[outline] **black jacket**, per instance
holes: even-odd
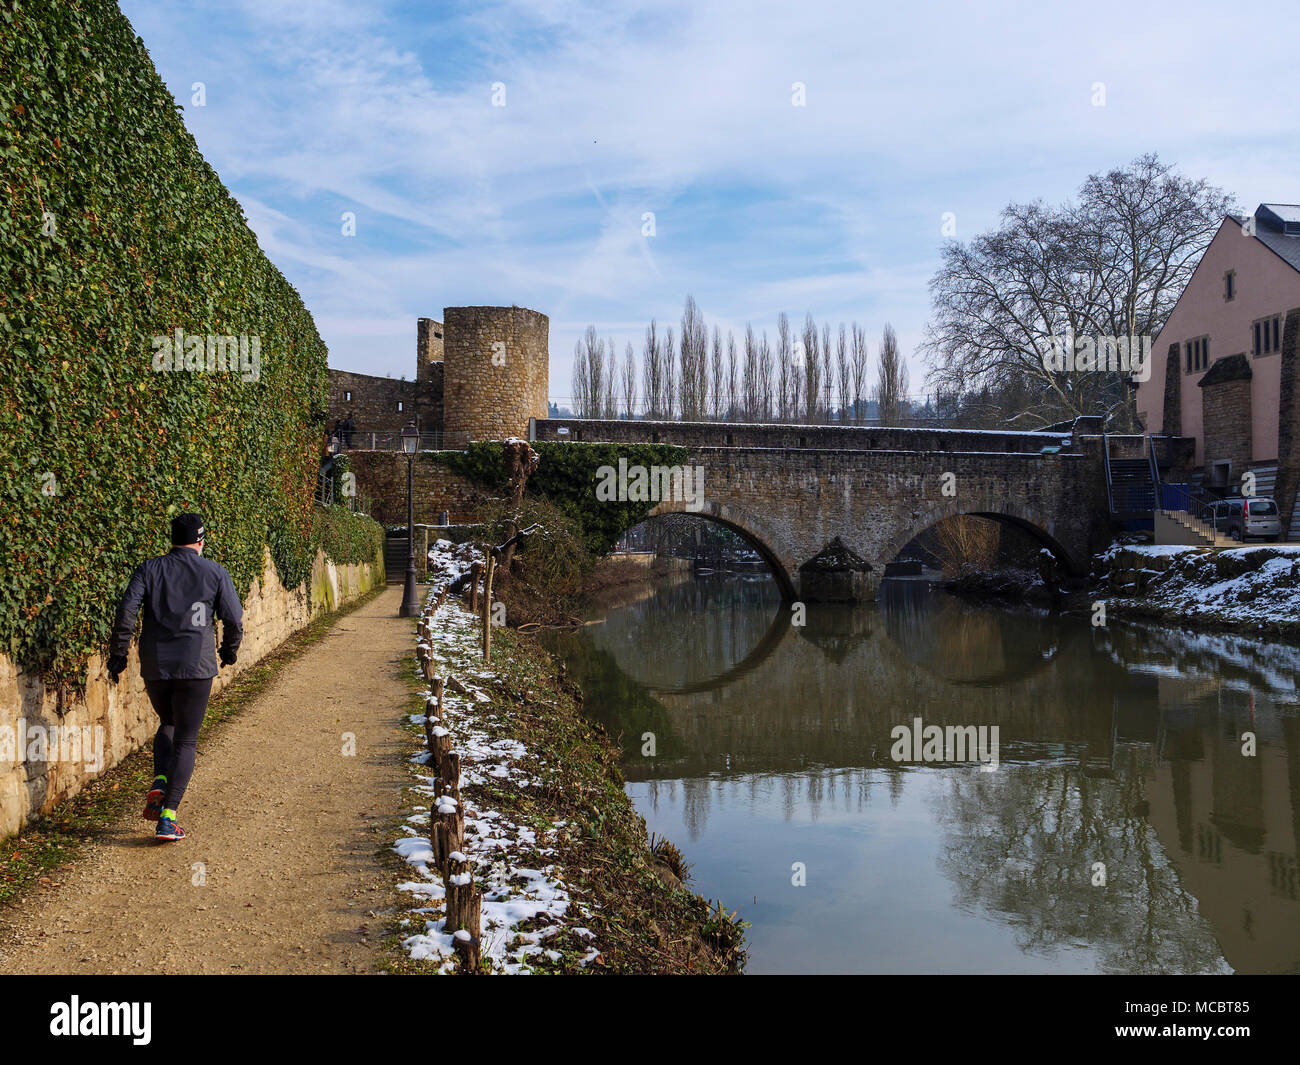
[[[136,568],[119,605],[110,643],[110,655],[126,655],[133,635],[137,614],[143,602],[144,612],[139,646],[142,677],[146,680],[206,679],[218,675],[214,630],[214,616],[223,621],[223,650],[236,651],[243,636],[241,604],[227,569],[187,547],[176,547],[164,556],[148,559]]]

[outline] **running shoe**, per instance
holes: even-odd
[[[186,832],[171,818],[163,817],[158,820],[155,838],[159,841],[176,841],[185,838]]]

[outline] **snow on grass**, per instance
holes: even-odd
[[[428,581],[436,588],[447,584],[468,572],[474,562],[483,563],[485,559],[482,551],[473,545],[468,543],[458,545],[447,539],[438,539],[430,547],[427,554],[428,570]]]
[[[505,781],[522,788],[536,786],[541,762],[518,740],[493,734],[493,726],[500,724],[487,693],[469,680],[488,681],[495,675],[483,665],[479,624],[457,601],[447,600],[432,621],[431,653],[441,669],[463,681],[469,693],[444,692],[444,719],[461,757],[461,782],[465,819],[464,856],[482,893],[481,957],[496,973],[523,974],[533,971],[532,961],[539,956],[556,963],[564,956],[545,944],[564,930],[567,915],[590,916],[570,897],[561,871],[547,859],[556,852],[550,845],[566,827],[564,820],[542,827],[519,824],[465,795],[466,788]],[[429,836],[430,807],[413,805],[394,848],[419,878],[399,885],[418,905],[412,908],[409,927],[419,928],[401,941],[411,959],[437,963],[442,973],[455,970],[454,936],[444,928],[445,887],[435,866]],[[482,556],[440,539],[430,551],[430,571],[438,585],[452,580]],[[411,770],[418,781],[410,792],[437,800],[436,782],[424,769],[428,752],[422,751],[412,758]],[[425,714],[411,714],[411,725],[423,727]],[[600,952],[593,948],[578,964],[588,965]],[[594,938],[585,927],[578,932],[585,939]],[[432,608],[432,592],[425,611]]]
[[[1155,547],[1149,546],[1124,546],[1122,550],[1141,556],[1172,555],[1168,568],[1160,572],[1147,571],[1150,578],[1142,594],[1142,602],[1176,613],[1239,623],[1264,624],[1300,621],[1300,545],[1247,546],[1217,550],[1191,547]],[[1118,553],[1114,548],[1103,557],[1113,560]]]

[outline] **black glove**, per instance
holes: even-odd
[[[222,665],[230,666],[235,664],[237,660],[237,652],[223,648],[219,650],[219,658]]]
[[[108,658],[107,665],[108,672],[113,682],[117,684],[120,674],[126,670],[128,661],[126,656],[122,655],[113,655]]]

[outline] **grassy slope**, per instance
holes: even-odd
[[[542,777],[542,784],[522,789],[508,780],[461,788],[467,803],[491,807],[517,823],[545,827],[567,820],[571,830],[546,843],[557,851],[546,859],[562,869],[565,885],[593,914],[578,921],[593,931],[602,956],[594,966],[578,967],[584,942],[560,937],[550,944],[563,955],[557,963],[534,958],[537,971],[568,973],[721,973],[738,971],[744,960],[742,927],[705,900],[680,886],[649,849],[645,823],[624,791],[617,751],[599,726],[583,717],[580,693],[562,677],[558,663],[532,638],[507,629],[494,630],[492,664],[497,679],[482,682],[499,711],[498,738],[511,738],[525,745],[541,766],[530,761],[530,774]],[[391,972],[430,972],[435,966],[409,961],[397,941],[407,931],[394,921],[388,941]],[[412,754],[423,746],[422,729],[411,726]],[[413,695],[412,712],[423,713],[423,699]],[[398,877],[409,879],[410,869],[402,865]],[[416,797],[406,806],[427,801],[427,797]]]

